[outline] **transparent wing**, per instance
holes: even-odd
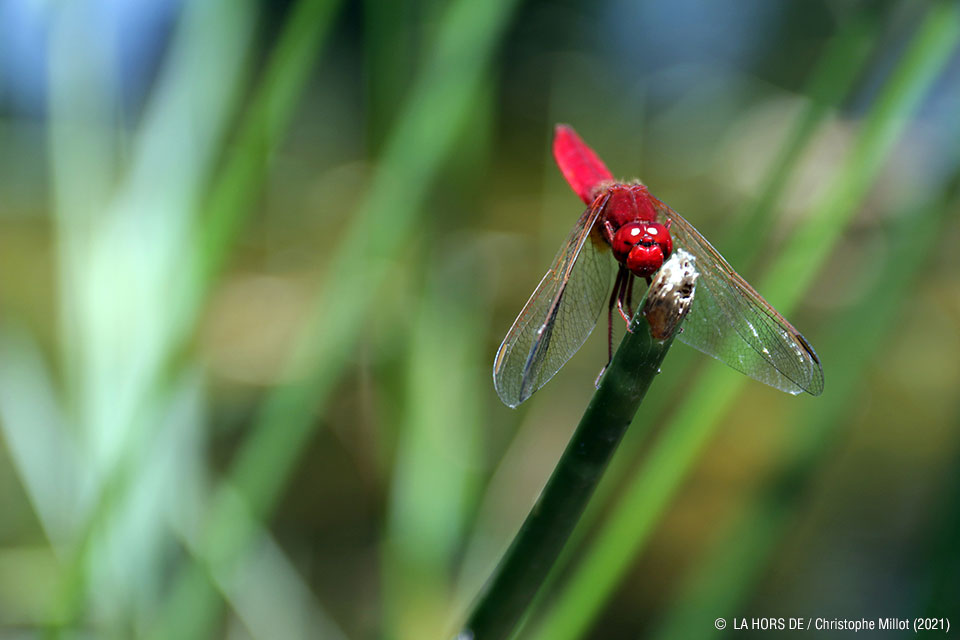
[[[593,227],[607,200],[602,197],[584,212],[547,272],[508,332],[496,355],[493,371],[494,385],[501,400],[510,407],[516,407],[553,377],[556,373],[581,346],[595,325],[610,289],[610,259],[607,244]]]
[[[676,246],[682,247],[694,255],[701,276],[697,283],[693,306],[682,327],[679,340],[723,362],[729,366],[761,382],[792,394],[804,392],[819,396],[823,389],[823,372],[817,355],[802,335],[743,279],[690,223],[656,198],[652,198],[661,222],[668,226]]]

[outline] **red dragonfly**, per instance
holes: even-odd
[[[823,391],[823,372],[817,355],[803,336],[744,280],[690,223],[654,196],[641,182],[619,183],[595,153],[569,125],[557,125],[553,145],[554,158],[569,185],[588,206],[506,336],[497,353],[493,371],[495,390],[506,405],[516,407],[553,377],[586,340],[607,301],[610,351],[612,355],[612,323],[614,308],[629,323],[635,278],[650,279],[672,252],[675,244],[692,254],[699,274],[693,304],[678,336],[681,341],[766,384],[792,394],[806,392],[816,396]],[[619,266],[611,295],[607,298],[612,254]]]

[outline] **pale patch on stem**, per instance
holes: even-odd
[[[648,290],[646,301],[642,311],[650,325],[651,335],[658,340],[664,340],[673,335],[676,328],[690,310],[694,297],[694,286],[699,275],[695,268],[695,257],[682,249],[677,249],[658,272]]]

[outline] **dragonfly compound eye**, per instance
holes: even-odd
[[[644,234],[652,239],[662,250],[664,259],[669,258],[672,253],[672,239],[667,227],[660,223],[656,222],[648,222],[642,224]]]
[[[661,248],[658,244],[647,238],[640,244],[638,244],[632,248],[625,262],[628,269],[636,275],[644,278],[652,275],[658,271],[663,264],[664,260],[664,254]]]
[[[616,259],[621,262],[625,261],[633,248],[643,239],[646,233],[645,228],[647,225],[636,222],[632,222],[623,225],[617,230],[613,237],[612,248]]]

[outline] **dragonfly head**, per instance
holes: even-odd
[[[631,222],[620,227],[613,236],[612,248],[616,259],[627,267],[631,272],[640,277],[647,277],[659,270],[663,263],[672,254],[672,239],[666,227],[658,222]]]

